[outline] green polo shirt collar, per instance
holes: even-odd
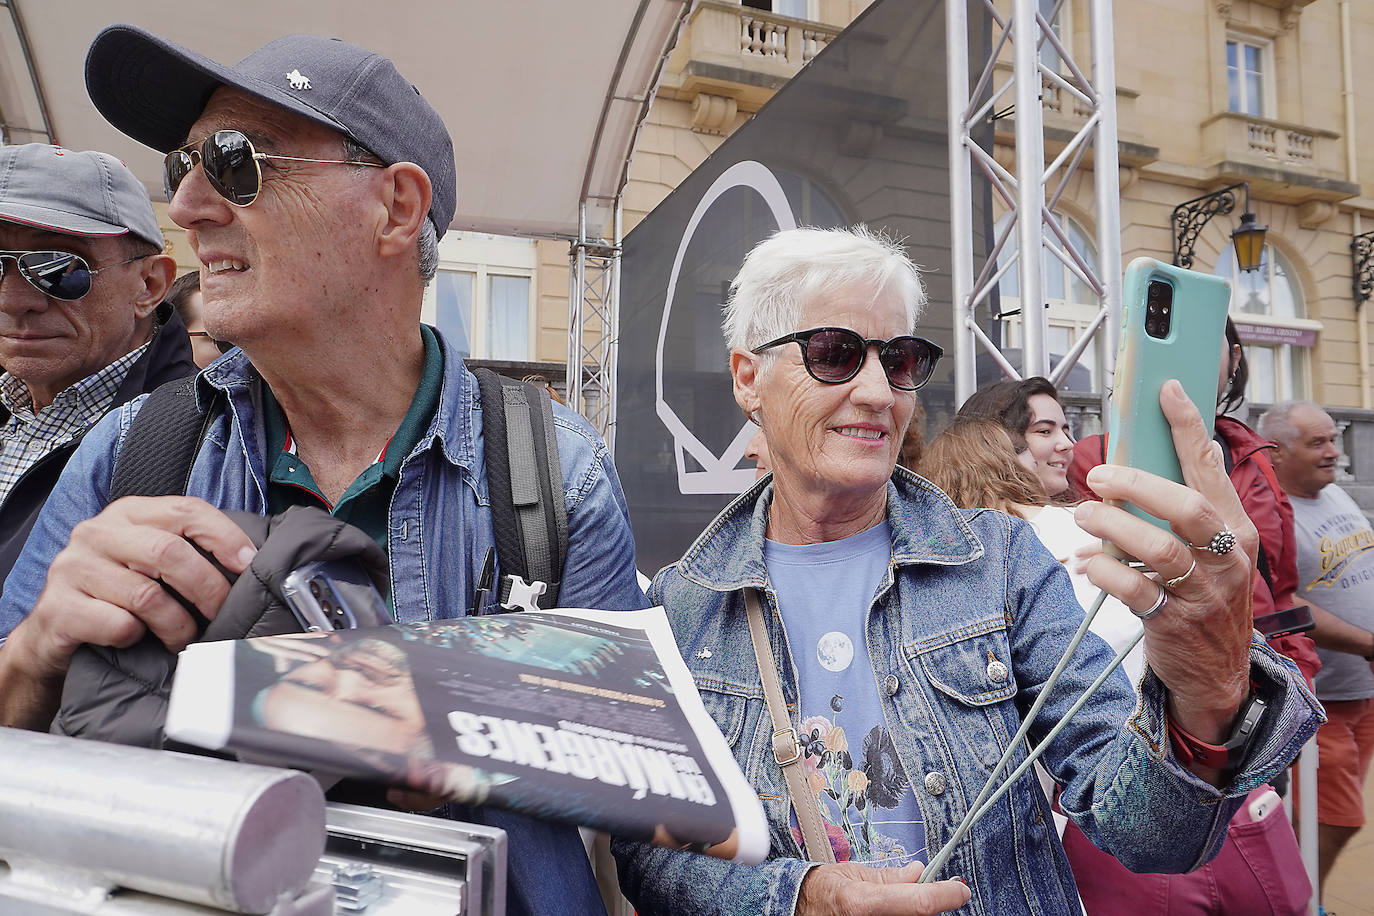
[[[264,415],[269,457],[268,505],[271,513],[276,514],[294,505],[312,505],[325,508],[334,515],[364,530],[386,550],[388,506],[402,463],[419,443],[431,424],[439,399],[443,376],[443,354],[432,328],[421,324],[424,355],[421,378],[411,404],[397,429],[372,464],[351,483],[336,505],[331,506],[320,491],[305,463],[297,456],[286,417],[269,388],[264,386]]]

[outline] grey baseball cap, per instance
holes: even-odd
[[[130,233],[162,249],[164,240],[145,187],[121,161],[108,154],[95,151],[77,152],[46,144],[0,145],[0,220],[62,233],[93,237],[119,236]]]
[[[411,161],[426,172],[434,189],[429,216],[441,236],[448,227],[456,207],[456,171],[451,138],[440,116],[386,57],[340,40],[308,35],[289,35],[267,43],[230,68],[133,25],[113,25],[98,33],[85,61],[86,86],[93,103],[109,122],[134,139],[164,153],[182,146],[213,92],[222,85],[232,87],[349,136],[388,164]]]

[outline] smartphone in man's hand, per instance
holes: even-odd
[[[282,594],[293,614],[305,632],[319,632],[387,625],[393,623],[384,599],[360,564],[355,560],[333,560],[309,563],[291,572],[283,581]]]

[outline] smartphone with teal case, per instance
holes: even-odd
[[[1137,258],[1128,265],[1123,280],[1123,313],[1108,427],[1107,464],[1131,466],[1180,483],[1184,482],[1169,425],[1158,403],[1162,386],[1168,379],[1177,379],[1201,414],[1209,435],[1213,432],[1226,319],[1230,300],[1230,284],[1222,278],[1176,267],[1150,258]],[[1141,518],[1167,528],[1168,524],[1125,501],[1117,504]]]

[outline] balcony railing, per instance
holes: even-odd
[[[1202,122],[1203,164],[1221,168],[1217,178],[1250,180],[1253,191],[1269,199],[1284,202],[1298,202],[1308,199],[1340,199],[1358,190],[1347,185],[1338,132],[1235,112],[1222,112]]]
[[[790,77],[828,45],[841,32],[839,28],[742,6],[728,0],[701,0],[692,18],[680,48],[684,46],[690,60],[736,67],[742,66],[772,74]]]
[[[740,51],[743,56],[767,58],[801,64],[809,62],[835,37],[837,31],[813,24],[800,27],[795,20],[748,8],[740,8],[739,14],[740,30]]]
[[[1250,120],[1246,122],[1249,153],[1289,165],[1301,167],[1314,165],[1313,148],[1317,138],[1315,134],[1306,130],[1280,127],[1270,123]]]

